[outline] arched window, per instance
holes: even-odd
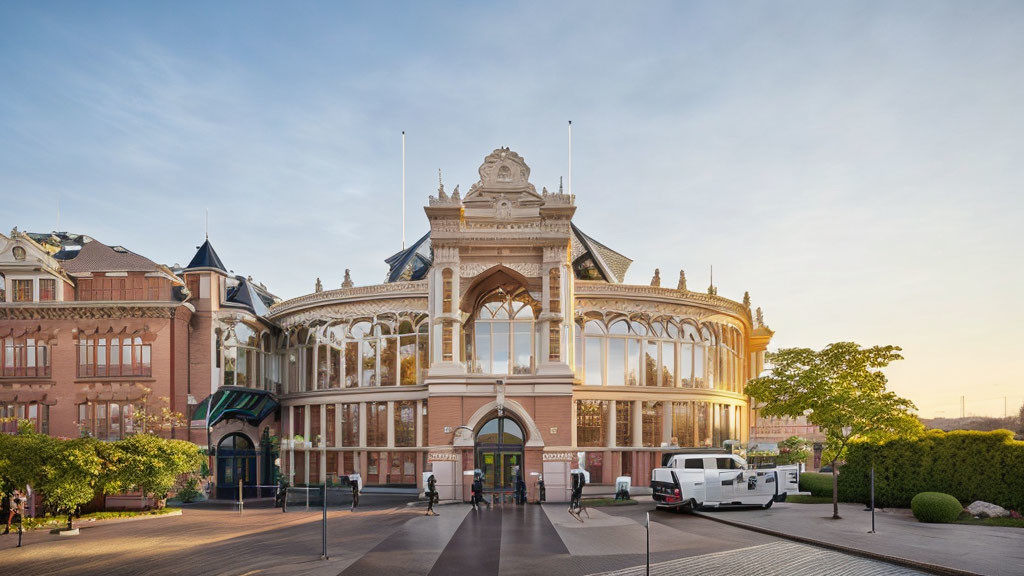
[[[476,318],[473,325],[474,337],[474,356],[472,364],[474,372],[493,374],[527,374],[533,371],[533,363],[534,303],[527,293],[513,296],[499,289],[485,299],[476,312]]]

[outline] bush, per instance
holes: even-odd
[[[806,472],[801,474],[799,480],[799,489],[803,492],[810,492],[811,496],[826,497],[831,498],[833,493],[832,474],[826,474]]]
[[[950,523],[955,522],[963,511],[963,507],[956,498],[948,494],[936,492],[924,492],[914,496],[911,502],[911,507],[913,514],[920,522],[935,523]]]
[[[866,503],[870,500],[870,472],[873,461],[875,468],[875,502],[878,507],[908,507],[915,496],[923,492],[942,492],[962,502],[984,501],[995,503],[1007,509],[1024,509],[1024,456],[1024,442],[1013,440],[1013,433],[1006,430],[989,432],[967,431],[946,432],[930,430],[917,439],[896,439],[884,443],[856,442],[850,445],[843,470],[838,479],[840,492],[845,500]]]
[[[199,497],[201,493],[199,484],[199,480],[195,475],[189,474],[181,484],[177,492],[177,496],[183,503],[190,503],[196,501]]]

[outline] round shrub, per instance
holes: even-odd
[[[826,474],[806,472],[801,474],[799,478],[799,490],[805,492],[809,492],[814,496],[827,497],[831,498],[833,494],[832,475]]]
[[[964,509],[959,501],[951,495],[935,492],[923,492],[915,495],[911,502],[911,507],[914,517],[921,522],[932,523],[950,523],[956,521]]]

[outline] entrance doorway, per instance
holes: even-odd
[[[511,497],[515,488],[515,474],[525,474],[524,465],[523,448],[525,437],[521,426],[513,419],[506,417],[495,417],[484,424],[476,435],[475,448],[476,467],[483,472],[484,492],[493,493],[497,499]]]
[[[256,458],[257,454],[252,442],[244,435],[235,433],[224,437],[218,445],[217,450],[217,478],[216,497],[220,499],[237,500],[239,496],[238,487],[240,480],[243,486],[243,498],[252,498],[257,496]]]

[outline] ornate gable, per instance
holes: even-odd
[[[529,181],[530,169],[521,156],[508,148],[498,148],[486,157],[478,170],[480,179],[471,189],[463,201],[467,207],[484,205],[491,206],[500,202],[507,206],[543,205],[544,200]]]

